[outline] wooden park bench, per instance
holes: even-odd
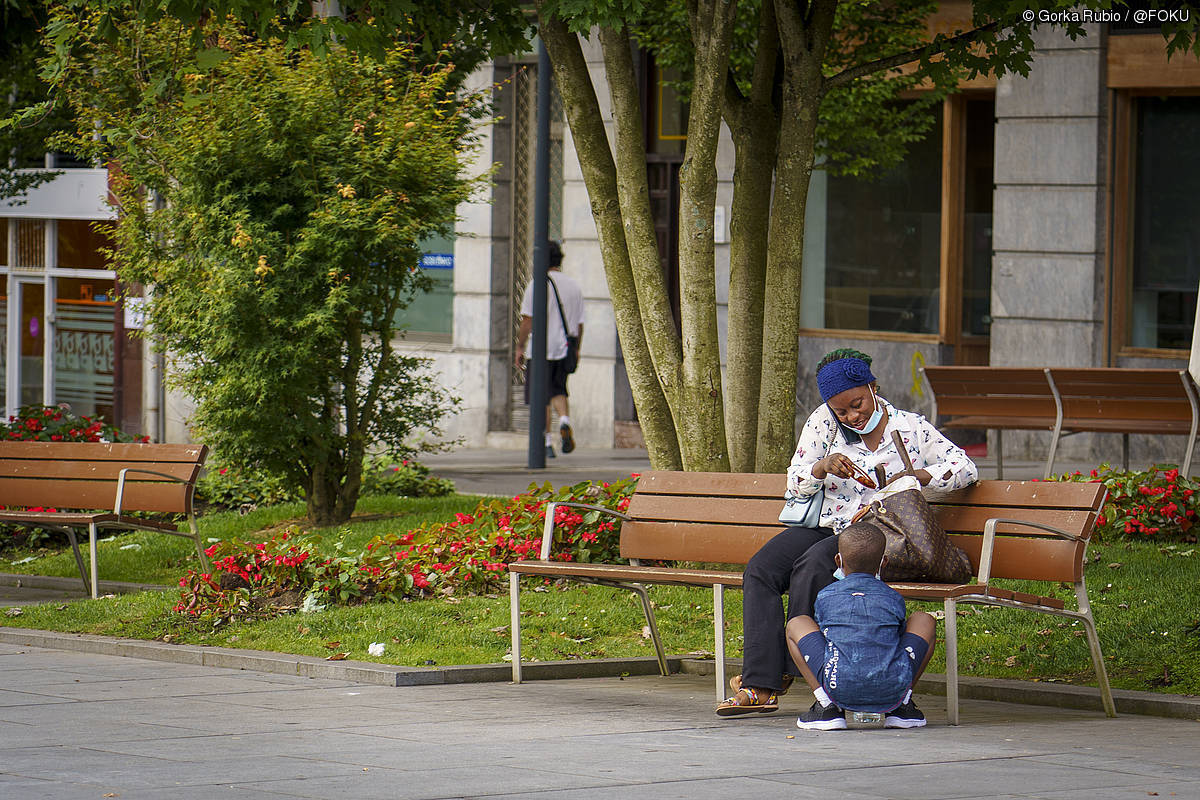
[[[521,683],[520,579],[523,574],[552,579],[569,579],[630,590],[640,597],[662,674],[669,671],[646,586],[660,583],[713,589],[716,692],[718,700],[726,695],[724,589],[742,587],[742,571],[706,566],[650,566],[642,561],[690,562],[705,565],[744,565],[763,544],[782,529],[777,519],[787,478],[773,474],[644,472],[625,514],[587,504],[548,503],[540,559],[510,563],[510,585],[513,682]],[[969,584],[895,583],[891,585],[907,599],[943,602],[945,613],[947,707],[950,724],[958,724],[957,607],[960,603],[993,605],[1061,616],[1083,623],[1105,710],[1112,717],[1115,710],[1084,582],[1085,551],[1106,492],[1100,483],[984,481],[931,502],[945,529],[971,559],[977,582]],[[590,508],[621,519],[620,553],[630,564],[579,563],[550,560],[554,538],[555,507]],[[1076,591],[1076,609],[1068,609],[1060,599],[1012,591],[995,585],[996,578],[1071,583]]]
[[[1043,477],[1052,475],[1058,444],[1062,437],[1080,432],[1123,434],[1122,465],[1129,470],[1129,434],[1180,435],[1186,437],[1185,451],[1179,461],[1183,475],[1189,474],[1194,443],[1200,428],[1200,407],[1197,390],[1186,369],[1157,369],[1034,367],[927,366],[923,370],[934,400],[932,418],[941,429],[984,429],[996,431],[997,477],[1003,477],[1003,430],[1044,430],[1052,432]]]
[[[0,442],[0,522],[62,531],[68,536],[84,586],[92,598],[98,597],[97,536],[101,529],[137,529],[154,531],[193,539],[203,570],[210,571],[199,533],[192,504],[195,484],[208,451],[204,445],[102,443],[27,442]],[[90,581],[79,550],[75,529],[88,530],[90,561]],[[186,515],[189,531],[180,531],[174,519],[131,516],[128,512],[158,512],[164,515]],[[40,508],[49,510],[30,511],[21,509]]]

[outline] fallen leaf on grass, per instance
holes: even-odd
[[[341,641],[331,641],[327,642],[323,645],[326,649],[337,650],[341,645]]]
[[[5,615],[9,617],[15,617],[19,616],[23,614],[23,609],[16,607],[12,607],[5,610]]]
[[[1053,631],[1049,628],[1038,630],[1037,633],[1040,636],[1046,636],[1050,635]]]
[[[1110,569],[1119,569],[1124,565],[1120,562],[1111,562],[1106,566]]]
[[[1019,658],[1015,655],[1005,658],[1005,666],[1010,667],[1016,666]]]
[[[643,627],[641,633],[643,639],[650,639],[652,635],[651,632],[650,627],[647,625]]]
[[[349,656],[349,652],[338,652],[327,656],[325,660],[336,661],[345,660]]]
[[[507,633],[509,630],[509,625],[502,625],[490,629],[490,632],[500,635]]]

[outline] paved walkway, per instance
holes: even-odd
[[[1147,797],[1200,798],[1200,728],[1195,721],[1124,715],[1112,721],[1097,713],[974,701],[964,702],[962,727],[947,727],[940,697],[919,697],[931,721],[927,729],[907,731],[868,729],[823,733],[798,731],[793,718],[812,698],[801,691],[785,697],[783,713],[732,720],[714,717],[709,678],[685,676],[393,688],[0,644],[0,797],[12,800],[260,798],[347,798],[351,800],[441,798],[527,798],[541,800],[712,798],[1026,798],[1094,800]]]
[[[559,454],[556,458],[547,460],[545,469],[528,469],[526,450],[480,449],[460,449],[449,453],[423,455],[420,459],[434,474],[453,480],[459,492],[498,495],[513,495],[524,491],[532,483],[549,482],[556,487],[588,480],[616,480],[651,469],[649,459],[645,449],[611,449],[581,448],[568,455]],[[1042,477],[1044,462],[1005,461],[1005,479],[1023,480]],[[981,479],[995,479],[996,473],[994,457],[977,459]],[[1094,464],[1085,465],[1059,461],[1056,465],[1057,472],[1092,469]]]

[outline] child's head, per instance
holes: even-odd
[[[882,531],[872,524],[860,522],[851,525],[842,530],[838,537],[839,553],[842,569],[845,574],[860,573],[875,574],[880,568],[886,546],[886,539]]]

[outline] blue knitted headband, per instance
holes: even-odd
[[[850,389],[870,384],[876,380],[868,364],[859,358],[844,357],[827,364],[817,372],[817,383],[823,401],[827,402],[834,396]]]

